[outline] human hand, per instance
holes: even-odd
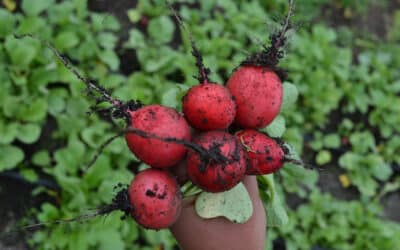
[[[215,249],[244,250],[261,250],[265,249],[266,228],[266,218],[263,204],[259,197],[257,181],[255,176],[246,176],[243,182],[248,191],[253,204],[253,213],[250,219],[245,224],[236,224],[222,217],[210,219],[203,219],[196,214],[194,207],[194,198],[184,200],[181,214],[176,223],[170,229],[183,250],[211,250]]]

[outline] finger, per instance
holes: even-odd
[[[179,185],[182,186],[188,181],[188,179],[186,167],[186,160],[182,161],[176,165],[170,168],[171,173],[174,175]]]

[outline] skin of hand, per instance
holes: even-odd
[[[256,176],[246,176],[243,182],[249,193],[253,204],[253,213],[251,218],[244,224],[236,224],[222,217],[210,219],[203,219],[196,214],[194,207],[194,199],[185,200],[182,209],[181,214],[176,223],[170,229],[170,230],[183,250],[245,250],[265,250],[266,228],[266,216],[263,204],[259,197],[259,193]]]

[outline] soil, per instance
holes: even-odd
[[[9,250],[20,250],[27,249],[23,234],[19,233],[11,233],[2,235],[3,232],[11,231],[16,224],[18,220],[25,216],[30,208],[39,205],[31,196],[32,186],[24,182],[19,181],[15,179],[1,175],[0,180],[0,249]]]

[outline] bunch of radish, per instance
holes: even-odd
[[[199,72],[199,83],[188,90],[182,100],[182,112],[169,107],[156,104],[143,106],[137,101],[123,102],[114,98],[104,89],[96,83],[85,78],[73,71],[86,84],[88,89],[94,96],[98,95],[97,104],[105,101],[111,104],[109,110],[115,118],[126,118],[127,128],[123,131],[128,147],[135,156],[150,167],[138,173],[134,178],[128,188],[120,191],[111,205],[100,210],[97,214],[104,214],[114,210],[121,210],[132,217],[145,228],[154,229],[169,228],[179,217],[182,204],[181,185],[188,182],[207,192],[215,193],[229,190],[241,182],[246,175],[261,175],[273,173],[281,168],[286,160],[287,151],[280,140],[271,137],[258,130],[269,125],[279,115],[283,94],[282,82],[286,77],[286,72],[276,65],[283,56],[282,47],[285,45],[292,5],[281,30],[271,36],[271,45],[245,59],[233,73],[225,84],[217,83],[210,80],[208,76],[210,70],[204,66],[202,57],[189,32],[192,49]],[[71,68],[65,58],[59,55],[55,49],[46,43],[68,68]],[[184,27],[176,12],[174,13],[179,24]]]
[[[286,159],[287,150],[279,140],[271,137],[258,130],[269,125],[279,113],[283,96],[282,82],[286,76],[286,72],[276,66],[283,55],[281,48],[285,43],[285,34],[289,27],[287,19],[281,30],[271,36],[271,46],[247,58],[232,74],[225,85],[210,81],[208,75],[210,70],[204,66],[202,57],[189,31],[192,50],[199,72],[198,79],[199,83],[189,89],[182,99],[182,113],[171,108],[158,105],[150,105],[129,112],[129,124],[126,139],[128,146],[138,159],[149,165],[150,169],[140,172],[133,180],[128,190],[132,216],[140,224],[146,228],[159,229],[171,226],[179,216],[182,198],[179,185],[174,174],[177,168],[183,168],[184,177],[180,179],[181,184],[187,180],[202,190],[209,192],[221,192],[229,190],[242,181],[245,175],[261,175],[273,173],[282,167]],[[173,9],[177,22],[184,28],[183,23]]]

